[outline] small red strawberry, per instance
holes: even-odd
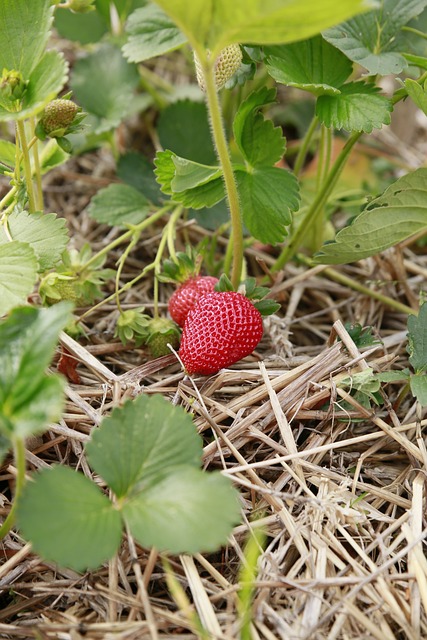
[[[222,368],[227,367],[252,353],[262,337],[263,329],[261,314],[251,301],[241,294],[233,291],[221,291],[205,294],[188,314],[184,327],[179,351],[179,355],[188,373],[207,375],[216,373]]]
[[[215,286],[218,282],[218,279],[212,276],[196,276],[188,279],[187,281],[180,285],[170,298],[168,308],[172,319],[182,328],[189,312],[203,295],[213,292]]]

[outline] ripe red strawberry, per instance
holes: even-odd
[[[179,354],[187,372],[191,374],[197,373],[204,375],[213,374],[252,353],[263,335],[262,316],[249,299],[239,293],[232,291],[206,293],[188,314],[183,330]]]
[[[174,292],[169,301],[168,309],[173,320],[181,327],[183,327],[189,311],[193,308],[202,295],[213,292],[214,288],[218,281],[218,279],[212,276],[196,276],[190,278],[180,285],[178,289]]]

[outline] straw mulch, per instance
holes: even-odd
[[[105,305],[85,319],[87,337],[78,343],[64,334],[57,355],[64,346],[78,361],[79,383],[68,383],[66,412],[59,424],[51,425],[44,436],[28,443],[28,466],[31,471],[56,463],[67,464],[93,477],[84,455],[84,444],[111,408],[141,393],[158,393],[192,411],[204,444],[205,469],[222,469],[241,491],[242,518],[225,548],[213,555],[168,557],[172,572],[165,574],[164,556],[125,539],[118,557],[98,571],[81,575],[40,560],[17,532],[12,532],[2,543],[0,574],[0,638],[110,639],[205,638],[228,640],[239,639],[238,582],[247,539],[259,527],[266,533],[254,586],[251,632],[253,640],[415,639],[427,637],[427,580],[425,498],[427,455],[423,433],[427,420],[401,382],[381,386],[382,405],[363,406],[352,396],[352,377],[370,367],[374,372],[407,367],[406,317],[379,302],[332,280],[322,266],[311,269],[291,264],[275,278],[271,292],[282,304],[282,312],[266,320],[264,338],[253,355],[210,378],[186,378],[173,354],[151,362],[145,350],[119,344],[113,335],[117,312],[114,305]],[[76,247],[88,240],[96,251],[119,232],[99,227],[84,212],[92,194],[110,181],[111,161],[103,153],[85,157],[51,175],[45,185],[50,208],[66,214]],[[412,243],[375,258],[339,268],[339,272],[415,309],[427,275],[427,257]],[[145,236],[127,261],[123,281],[133,278],[152,258],[161,225]],[[344,326],[347,321],[372,326],[379,343],[359,351]],[[152,306],[152,281],[149,277],[123,296],[123,307]],[[15,469],[9,457],[1,469],[1,516],[9,512]],[[189,220],[179,230],[177,244],[201,239],[208,233]],[[247,251],[248,270],[260,275],[259,258],[268,266],[273,258],[260,250]],[[166,314],[166,303],[172,288],[161,286],[161,308]],[[170,588],[171,575],[182,590]],[[112,267],[119,254],[114,251],[109,260]]]

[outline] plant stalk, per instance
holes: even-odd
[[[222,171],[224,180],[231,220],[232,231],[230,238],[233,249],[233,255],[231,277],[232,284],[237,289],[240,283],[243,261],[243,228],[241,211],[236,181],[232,165],[223,122],[219,99],[214,77],[214,60],[210,60],[206,56],[200,60],[206,88],[207,103],[212,130],[213,139]]]
[[[4,538],[9,532],[13,526],[15,521],[16,511],[23,488],[25,484],[26,461],[25,458],[25,440],[21,437],[14,437],[13,440],[14,458],[17,470],[15,492],[11,509],[8,515],[0,528],[0,540]]]
[[[23,120],[18,120],[17,123],[18,136],[23,158],[24,169],[29,203],[29,212],[33,214],[36,210],[35,197],[32,176],[31,162],[28,148],[24,122]]]

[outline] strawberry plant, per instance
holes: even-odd
[[[426,164],[383,154],[379,133],[392,126],[399,107],[412,105],[419,117],[427,115],[427,53],[424,46],[427,0],[233,0],[0,0],[0,459],[8,470],[0,537],[6,540],[13,528],[44,561],[81,572],[105,565],[124,575],[120,552],[129,547],[134,567],[135,545],[161,554],[168,587],[180,604],[177,626],[206,637],[226,637],[210,611],[216,598],[225,612],[234,608],[242,620],[226,630],[237,637],[269,637],[272,621],[257,627],[255,581],[263,578],[261,541],[273,549],[289,527],[289,545],[306,559],[308,541],[317,540],[321,517],[308,533],[291,522],[308,502],[321,504],[326,489],[305,476],[298,452],[328,419],[337,405],[337,423],[359,424],[378,407],[388,411],[383,385],[404,383],[392,411],[414,398],[418,418],[426,405],[426,304],[422,305],[425,267],[411,267],[411,284],[407,283],[404,247],[422,256],[427,226]],[[283,529],[247,542],[248,567],[230,571],[248,584],[237,590],[236,600],[221,602],[215,589],[196,603],[198,621],[166,555],[212,553],[229,540],[239,562],[246,562],[238,537],[229,538],[244,509],[262,512],[268,504]],[[353,360],[328,369],[329,380],[304,378],[309,350],[328,341],[329,318],[314,331],[317,343],[310,344],[311,321],[326,311],[334,320],[345,315],[338,347],[347,348]],[[408,332],[408,367],[383,371],[386,356],[372,369],[358,352],[381,347],[379,323],[390,333],[401,314]],[[323,580],[337,557],[343,573],[347,551],[326,557],[318,547],[303,585]],[[49,450],[50,425],[60,425],[54,457],[49,455],[29,474],[28,440],[43,435],[41,451]],[[301,369],[305,395],[287,401],[278,383],[286,382],[288,359]],[[140,616],[130,583],[111,580],[120,606],[132,602],[129,621]],[[329,278],[346,292],[338,302],[319,285],[306,292],[312,274]],[[255,429],[250,428],[249,392],[257,371],[264,387],[253,396],[272,406],[254,410]],[[150,559],[144,577],[135,569],[137,592],[149,620],[146,589],[154,568]],[[305,614],[296,631],[290,624],[279,629],[284,636],[313,637]],[[268,474],[255,476],[264,446],[276,446]],[[251,491],[241,501],[228,476],[235,460],[240,466],[234,482]],[[280,493],[290,477],[306,495],[290,499]],[[407,620],[418,620],[416,609],[403,613],[395,637],[405,634]],[[261,440],[244,458],[232,438],[237,433],[239,442]],[[384,521],[410,499],[400,494],[395,504],[380,511]],[[200,592],[187,558],[181,557],[189,583]],[[234,391],[229,384],[247,374],[247,389]],[[172,363],[176,368],[165,388],[161,371]],[[265,368],[267,348],[277,367],[271,377]],[[339,516],[333,522],[345,524],[333,540],[343,540],[350,528]],[[218,580],[218,571],[198,556],[208,575]],[[274,480],[278,455],[285,456],[280,478]],[[232,583],[219,579],[221,587],[234,594]],[[419,577],[413,559],[406,575]],[[219,387],[224,394],[220,401],[210,395]],[[339,637],[339,624],[324,633]],[[415,514],[423,496],[409,504]],[[414,525],[408,545],[421,533]],[[66,396],[78,409],[65,410]],[[409,444],[412,459],[424,463]],[[392,637],[388,622],[378,626]],[[308,429],[291,422],[309,420]],[[99,374],[101,391],[92,389]],[[363,362],[362,370],[346,370]],[[370,265],[369,276],[359,265]]]

